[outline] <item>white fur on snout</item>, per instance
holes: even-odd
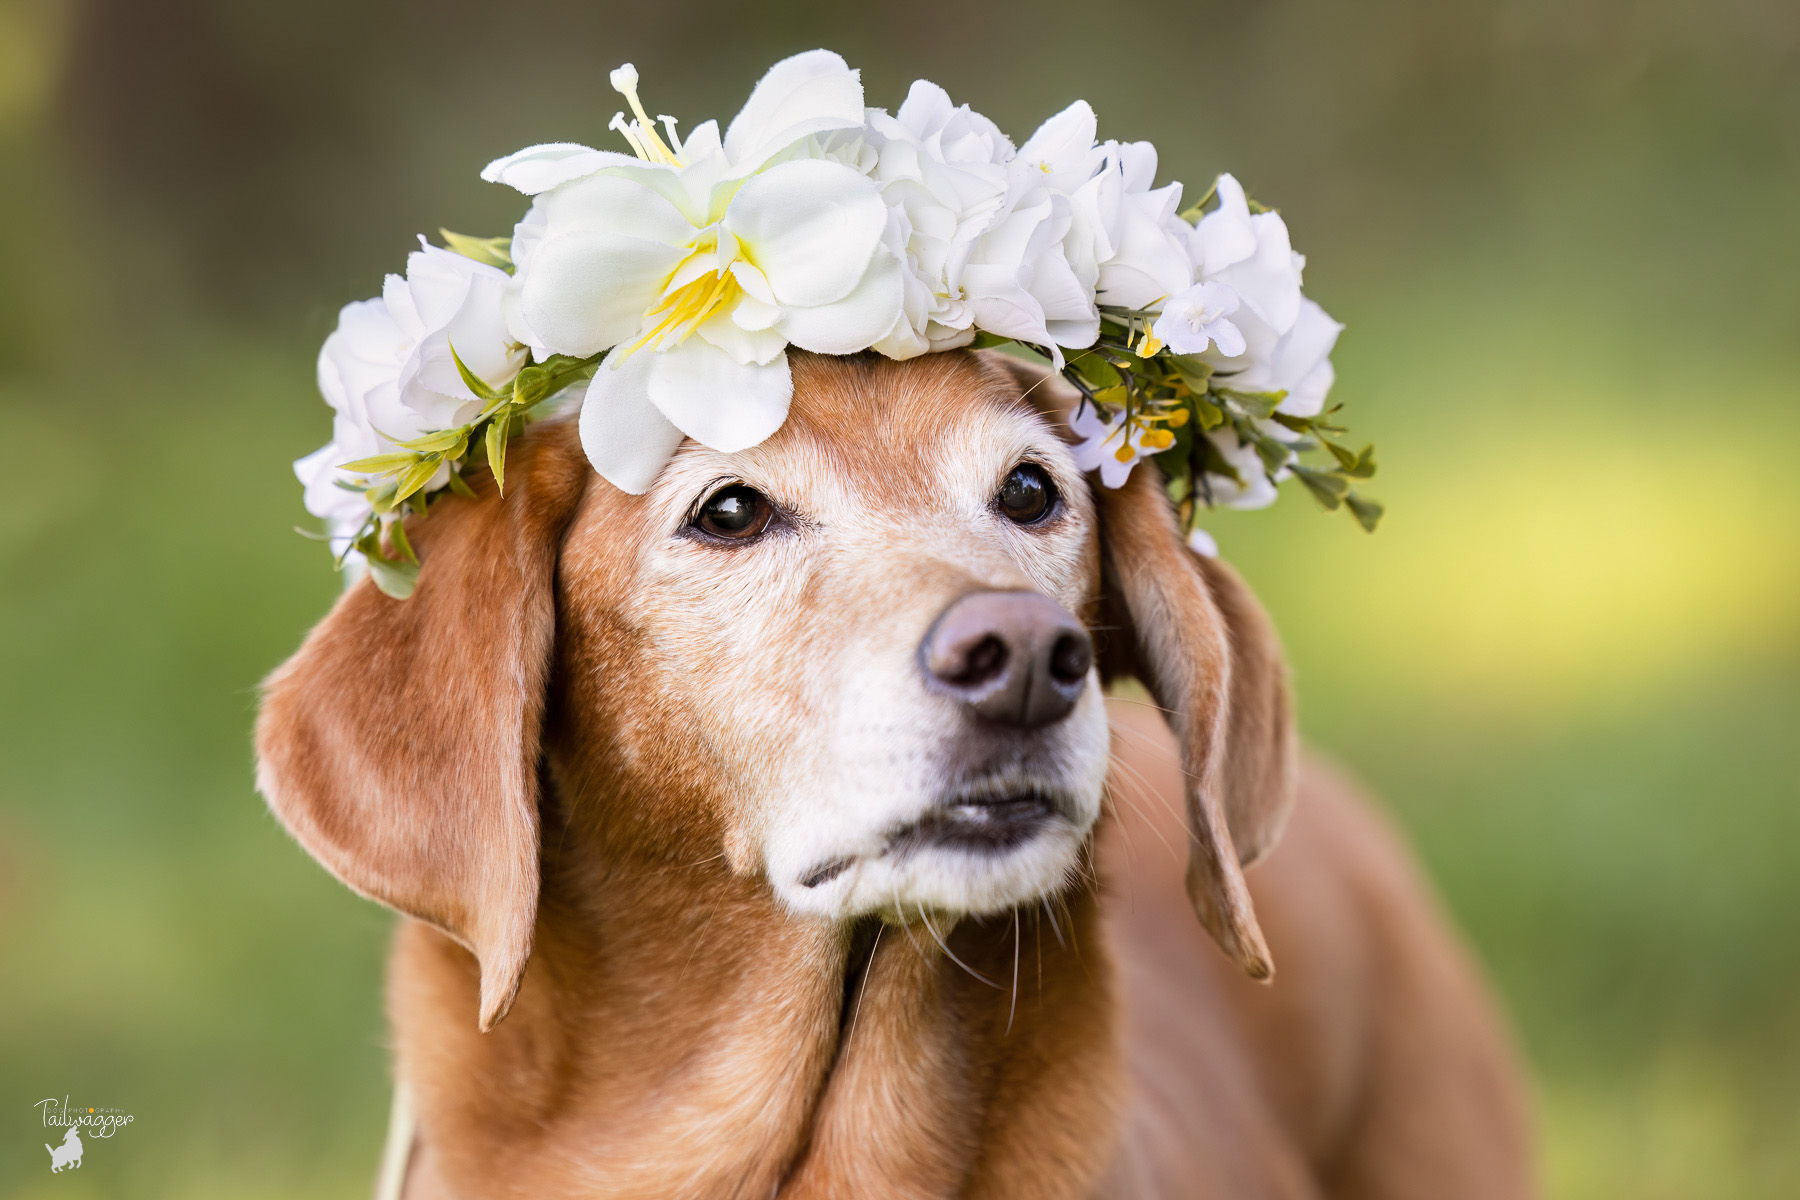
[[[1039,730],[976,737],[959,706],[927,689],[910,654],[911,679],[880,668],[857,672],[841,697],[840,720],[831,749],[836,785],[789,809],[767,830],[766,857],[769,880],[784,903],[798,912],[840,918],[919,907],[980,915],[999,912],[1058,891],[1076,868],[1083,844],[1098,817],[1108,758],[1108,730],[1100,688],[1093,674],[1072,712],[1061,721]],[[1015,846],[996,850],[894,845],[895,836],[959,797],[1018,795],[1029,791],[1056,798],[1058,811],[1042,829]],[[843,867],[827,882],[806,885],[822,868]],[[972,740],[981,747],[973,757],[966,751]]]

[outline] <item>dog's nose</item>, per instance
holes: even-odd
[[[929,681],[963,701],[979,719],[1030,730],[1067,716],[1080,695],[1093,659],[1092,643],[1082,624],[1053,600],[1035,591],[984,591],[968,594],[950,605],[933,624],[920,646],[920,660]]]

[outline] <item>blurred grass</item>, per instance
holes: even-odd
[[[1352,429],[1378,442],[1388,520],[1372,539],[1293,494],[1268,513],[1219,515],[1212,527],[1274,614],[1291,650],[1307,736],[1360,772],[1397,812],[1507,1001],[1540,1081],[1548,1182],[1558,1200],[1790,1197],[1800,1193],[1800,737],[1800,490],[1789,449],[1800,432],[1800,71],[1792,10],[1741,0],[1699,16],[1676,5],[1383,2],[1353,11],[1307,0],[1251,8],[1142,4],[1120,19],[1188,30],[1204,59],[1174,80],[1131,69],[1133,45],[1100,45],[1074,5],[962,13],[971,37],[939,40],[848,9],[682,9],[707,35],[683,58],[631,13],[532,0],[531,14],[568,22],[540,71],[475,98],[455,86],[492,13],[458,0],[421,27],[406,8],[322,1],[304,14],[157,0],[170,25],[212,57],[111,59],[125,81],[105,112],[133,138],[175,138],[130,152],[70,118],[106,86],[82,40],[129,15],[119,1],[0,0],[0,158],[33,186],[0,189],[0,244],[17,280],[0,298],[0,935],[0,1195],[323,1198],[367,1191],[387,1104],[378,989],[388,918],[349,895],[288,842],[251,792],[248,734],[256,680],[295,646],[337,587],[318,547],[288,532],[303,515],[287,464],[327,435],[310,359],[339,302],[369,294],[417,227],[499,228],[517,205],[471,179],[483,157],[539,137],[600,137],[605,67],[635,57],[656,107],[725,114],[774,54],[823,42],[867,65],[872,100],[896,103],[913,72],[936,78],[1019,133],[1078,93],[1095,100],[1107,129],[1156,137],[1169,173],[1192,179],[1229,166],[1284,210],[1311,262],[1308,288],[1349,325],[1336,362]],[[44,1174],[35,1101],[64,1093],[126,1108],[139,1120],[74,1174]],[[161,65],[197,76],[236,70],[255,120],[205,154],[179,141],[208,105],[130,73]],[[984,56],[981,38],[1005,35],[1019,52]]]

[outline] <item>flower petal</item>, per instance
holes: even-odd
[[[545,239],[537,249],[532,270],[519,284],[518,316],[549,351],[585,357],[622,342],[637,332],[649,307],[656,301],[662,280],[687,256],[682,247],[590,230],[578,230]]]
[[[789,342],[783,335],[767,325],[755,329],[740,324],[740,315],[745,306],[766,307],[746,296],[733,310],[717,312],[694,331],[696,335],[729,354],[740,364],[766,365],[784,351]],[[780,310],[772,310],[778,315]]]
[[[484,181],[503,183],[531,197],[564,183],[590,175],[609,166],[636,164],[634,156],[597,150],[575,143],[550,143],[530,147],[490,162],[480,173]]]
[[[547,233],[552,234],[574,229],[587,228],[615,235],[676,244],[688,242],[696,228],[657,184],[665,183],[671,174],[666,168],[650,169],[634,160],[620,172],[594,176],[560,187],[536,201],[533,207],[542,210]]]
[[[876,184],[842,164],[826,160],[802,160],[780,164],[749,179],[732,200],[723,223],[745,247],[748,257],[765,273],[778,305],[821,305],[841,300],[860,284],[887,224],[887,211]]]
[[[901,314],[904,296],[903,266],[892,253],[884,249],[877,254],[853,291],[838,302],[815,306],[786,306],[776,328],[790,342],[800,348],[823,354],[846,355],[866,350],[890,333]]]
[[[785,420],[792,394],[791,375],[785,351],[765,365],[742,365],[729,354],[700,338],[691,338],[669,351],[641,355],[649,360],[648,395],[657,408],[683,432],[707,447],[729,454],[758,444],[776,431]]]
[[[1094,147],[1097,120],[1091,106],[1084,100],[1077,100],[1064,110],[1045,121],[1018,151],[1013,169],[1027,173],[1030,178],[1063,193],[1073,193],[1093,175],[1099,157]]]
[[[1250,257],[1257,249],[1256,233],[1250,222],[1250,214],[1244,190],[1233,175],[1226,173],[1218,176],[1215,185],[1220,207],[1202,217],[1196,226],[1194,241],[1200,257],[1195,265],[1200,274],[1211,275]]]
[[[722,148],[735,167],[759,166],[778,151],[811,134],[861,125],[864,119],[864,98],[859,73],[849,68],[840,55],[821,49],[792,56],[774,65],[758,83],[743,108],[727,127]]]
[[[645,352],[627,356],[616,364],[605,362],[588,384],[578,420],[582,448],[597,472],[620,489],[631,494],[644,494],[683,440],[683,435],[650,401],[648,385],[656,356]]]

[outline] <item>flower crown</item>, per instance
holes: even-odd
[[[1013,344],[1042,355],[1082,394],[1071,420],[1077,464],[1118,488],[1140,458],[1155,454],[1192,544],[1209,553],[1212,541],[1196,523],[1202,508],[1268,506],[1282,480],[1296,477],[1328,510],[1343,506],[1372,530],[1382,510],[1351,487],[1375,472],[1371,448],[1345,448],[1325,406],[1339,325],[1301,291],[1303,263],[1279,214],[1254,203],[1229,173],[1184,211],[1180,182],[1153,187],[1158,157],[1151,143],[1097,142],[1095,113],[1081,100],[1045,122],[1022,147],[932,82],[916,81],[896,113],[866,107],[859,75],[836,54],[818,49],[776,63],[723,132],[710,120],[680,137],[674,117],[649,118],[629,63],[610,74],[633,113],[612,118],[631,154],[560,143],[535,146],[488,164],[481,176],[534,198],[510,238],[480,239],[443,231],[445,249],[422,243],[376,299],[346,305],[319,358],[319,386],[334,411],[333,441],[295,464],[309,511],[322,519],[339,563],[360,554],[385,592],[409,594],[418,567],[400,518],[424,511],[442,489],[469,494],[464,474],[483,461],[502,489],[507,441],[552,400],[580,393],[579,438],[595,470],[624,491],[643,493],[685,437],[726,453],[757,445],[783,425],[792,393],[788,347],[837,356],[872,350],[896,360],[959,347]],[[1330,457],[1309,466],[1299,456],[1322,448]]]

